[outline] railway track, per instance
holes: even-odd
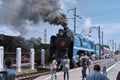
[[[40,70],[33,72],[21,74],[15,76],[15,80],[32,80],[39,76],[46,75],[46,74],[50,74],[50,69],[40,68],[38,69]],[[103,65],[106,66],[108,68],[109,67],[115,63],[117,62],[112,58],[111,59],[107,59],[101,60],[93,61],[93,65],[96,64],[100,64],[102,67]],[[118,59],[117,60],[119,61],[120,60],[120,56],[116,58]]]
[[[50,70],[48,69],[43,68],[39,68],[39,70],[37,71],[27,73],[19,74],[18,73],[15,77],[15,80],[32,80],[39,76],[46,75],[46,74],[50,74]]]

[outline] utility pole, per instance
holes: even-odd
[[[116,41],[114,46],[115,48],[114,52],[115,50],[116,52]]]
[[[98,37],[99,41],[98,46],[99,44],[99,58],[101,58],[101,33],[100,26],[96,27],[91,27],[89,31],[90,34],[92,31],[92,29],[97,29],[98,33]]]
[[[75,7],[72,9],[68,9],[68,12],[71,10],[75,11],[74,12],[73,16],[75,16],[73,18],[69,18],[69,19],[73,19],[74,21],[74,33],[76,33],[76,17],[80,17],[78,18],[81,19],[83,18],[81,17],[80,16],[76,14],[76,7]]]
[[[76,6],[74,9],[74,33],[76,33]]]
[[[101,58],[101,40],[100,35],[101,37],[100,32],[101,34],[100,29],[100,25],[98,28],[98,33],[99,37],[98,35],[99,39],[99,58]]]
[[[47,38],[46,40],[47,36],[47,31],[48,30],[44,29],[44,44],[46,44]]]
[[[114,39],[112,39],[112,49],[114,53]]]
[[[101,32],[102,34],[102,38],[101,36],[102,40],[102,46],[104,44],[103,41],[103,31]]]
[[[120,49],[120,42],[119,44],[119,51]]]

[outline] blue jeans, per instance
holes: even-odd
[[[55,75],[55,80],[57,80],[56,70],[52,70],[51,73],[51,80],[53,80],[53,79]]]
[[[67,76],[67,80],[69,80],[69,72],[64,72],[64,80],[65,80],[66,74]]]
[[[83,79],[87,77],[86,70],[88,68],[85,67],[83,68],[82,69],[82,77]]]

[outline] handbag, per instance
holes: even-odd
[[[55,65],[51,68],[54,70],[58,69],[57,68],[57,66]]]

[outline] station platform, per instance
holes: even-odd
[[[117,62],[108,68],[107,69],[108,76],[110,79],[111,80],[116,80],[116,77],[118,73],[120,70],[120,61]],[[82,76],[81,72],[82,68],[80,67],[78,68],[72,69],[68,72],[71,72],[69,73],[70,79],[68,80],[82,80]],[[37,78],[33,80],[51,80],[51,74],[47,74],[49,75],[40,76]],[[57,72],[57,80],[63,80],[63,72],[61,71],[62,72]]]
[[[116,80],[116,77],[118,73],[120,70],[120,61],[116,63],[107,69],[108,75],[108,76],[110,79],[111,80]]]

